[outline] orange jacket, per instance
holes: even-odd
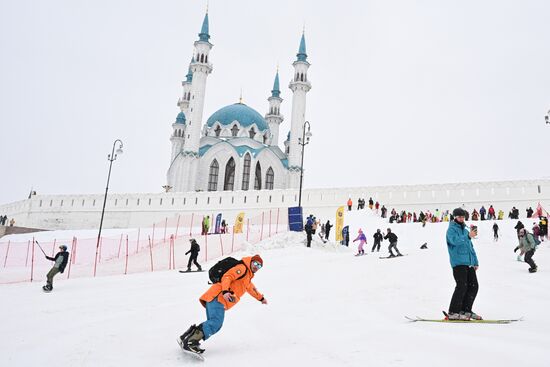
[[[202,305],[206,308],[206,303],[211,301],[216,298],[223,305],[225,310],[228,310],[236,304],[237,304],[245,292],[247,292],[253,297],[260,301],[263,299],[263,295],[259,292],[251,281],[254,275],[250,267],[251,257],[245,257],[241,259],[245,264],[239,264],[228,270],[222,277],[221,282],[213,284],[199,299]],[[234,297],[234,302],[227,302],[221,293],[226,290],[232,292],[232,296]]]
[[[347,202],[348,207],[349,206],[353,206],[351,205],[353,204],[351,199],[350,198]]]

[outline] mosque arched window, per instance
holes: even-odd
[[[227,163],[225,169],[224,186],[224,190],[227,191],[233,191],[234,189],[235,164],[235,160],[231,157]]]
[[[201,57],[200,60],[202,64],[204,61],[204,54],[201,54]]]
[[[304,74],[302,74],[304,73],[300,74],[300,81],[304,81]]]
[[[255,130],[252,128],[249,130],[249,137],[253,139],[256,134]]]
[[[266,174],[265,188],[268,190],[273,190],[274,184],[274,172],[272,168],[270,166]]]
[[[249,189],[250,174],[251,162],[251,157],[249,153],[246,153],[244,157],[243,175],[242,182],[242,190],[246,190],[245,191]]]
[[[222,130],[220,126],[218,125],[214,131],[215,132],[215,136],[218,137],[220,136],[221,130]]]
[[[260,162],[257,162],[255,170],[255,178],[254,189],[257,190],[261,190],[261,167]]]
[[[208,55],[206,55],[205,58],[205,63],[208,63]]]
[[[218,179],[219,167],[218,163],[216,159],[214,159],[210,166],[209,176],[208,185],[208,191],[217,191],[217,185]]]
[[[239,129],[237,125],[234,125],[231,130],[232,135],[233,137],[237,137],[237,136]]]

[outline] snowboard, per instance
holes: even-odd
[[[50,289],[45,286],[43,286],[42,289],[44,292],[44,293],[48,293],[52,292],[52,289]]]
[[[397,258],[405,256],[407,256],[407,254],[403,254],[400,256],[392,256],[394,257],[389,256],[383,257],[379,257],[380,259],[384,259]]]
[[[365,254],[355,254],[354,256],[356,257],[363,256],[367,255],[367,253],[363,253]]]
[[[200,272],[204,272],[207,270],[194,270],[190,271],[184,270],[179,270],[180,273],[191,273]]]
[[[205,362],[205,359],[203,355],[195,352],[189,351],[183,348],[183,345],[180,338],[177,338],[177,342],[184,354],[196,360]]]

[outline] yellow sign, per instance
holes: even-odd
[[[342,232],[344,225],[344,206],[342,206],[337,209],[336,214],[336,222],[335,231],[336,229],[335,237],[336,241],[342,241],[343,239]]]
[[[237,215],[236,220],[234,227],[234,233],[242,233],[244,221],[245,212],[241,212]]]

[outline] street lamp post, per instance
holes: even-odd
[[[108,155],[109,167],[107,183],[105,193],[101,216],[96,248],[96,255],[95,260],[96,260],[95,264],[97,264],[97,260],[100,243],[102,227],[103,222],[106,203],[109,184],[113,161],[116,160],[117,156],[123,153],[123,144],[120,139],[116,139],[113,144],[112,153]],[[94,266],[94,277],[96,274],[96,266]],[[118,149],[114,150],[118,142],[119,146]]]
[[[303,169],[304,155],[304,151],[305,145],[309,144],[310,139],[312,135],[311,131],[310,130],[311,127],[309,122],[307,121],[306,120],[303,126],[303,134],[301,138],[298,138],[299,144],[302,148],[301,155],[300,178],[299,193],[299,207],[301,208],[302,185],[303,177]],[[307,134],[306,131],[306,124],[307,126]]]

